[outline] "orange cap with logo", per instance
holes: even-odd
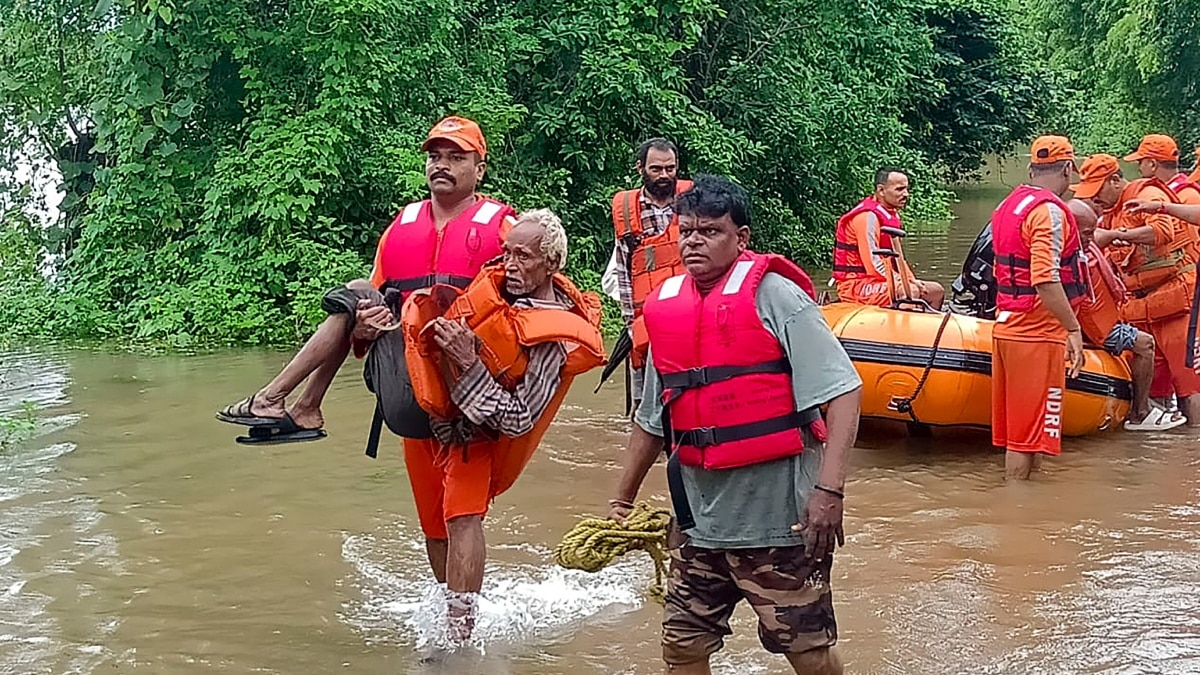
[[[1125,157],[1125,161],[1135,162],[1143,160],[1179,161],[1179,151],[1176,142],[1169,136],[1158,134],[1145,135],[1135,152]]]
[[[1120,173],[1120,166],[1116,157],[1108,154],[1098,154],[1087,157],[1080,169],[1081,183],[1070,186],[1076,198],[1085,199],[1094,197],[1099,191],[1103,185],[1112,175]]]
[[[478,124],[467,118],[455,116],[450,116],[440,121],[430,130],[427,138],[420,149],[425,152],[433,141],[441,139],[448,140],[464,151],[478,153],[481,159],[486,158],[486,142]]]
[[[1075,155],[1073,147],[1069,140],[1065,137],[1061,136],[1048,135],[1036,138],[1031,145],[1031,164],[1038,165],[1052,164],[1069,160],[1074,165]]]

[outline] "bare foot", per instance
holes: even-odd
[[[217,418],[223,421],[240,424],[259,425],[274,423],[273,420],[283,419],[286,413],[284,398],[272,401],[261,391],[250,397],[246,398],[226,407],[217,413]]]
[[[298,404],[288,411],[296,425],[303,429],[318,429],[323,428],[324,424],[323,416],[319,408],[315,409],[303,408]]]
[[[463,593],[452,591],[447,591],[447,626],[448,636],[452,644],[456,646],[461,645],[469,640],[474,629],[477,610],[477,596],[473,593]]]
[[[265,388],[255,393],[252,399],[250,410],[255,416],[274,418],[282,418],[286,412],[286,396],[281,396],[273,400]]]

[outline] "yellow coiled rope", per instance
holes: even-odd
[[[565,568],[597,572],[612,563],[620,556],[634,550],[644,550],[649,554],[655,564],[655,583],[649,590],[649,595],[661,604],[664,592],[663,582],[666,570],[666,543],[668,527],[670,522],[670,510],[641,502],[636,505],[623,524],[610,519],[590,518],[583,519],[564,535],[554,552],[556,563]]]

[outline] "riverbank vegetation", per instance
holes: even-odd
[[[144,340],[184,347],[217,344],[288,344],[303,338],[320,317],[318,297],[335,283],[365,274],[375,239],[401,205],[424,194],[419,139],[440,116],[458,112],[480,121],[492,152],[485,190],[519,207],[549,206],[562,214],[572,234],[571,272],[584,287],[596,287],[613,241],[607,203],[614,190],[633,184],[631,148],[648,135],[665,135],[680,143],[685,173],[720,172],[737,177],[756,197],[754,246],[824,265],[836,216],[867,192],[873,167],[889,163],[912,168],[917,198],[909,218],[944,218],[948,196],[937,185],[976,176],[985,156],[1008,151],[1042,131],[1067,132],[1085,139],[1084,148],[1122,150],[1151,127],[1193,142],[1200,133],[1196,1],[1116,0],[1101,6],[1076,0],[762,0],[562,0],[10,0],[0,0],[0,169],[28,154],[61,170],[66,195],[59,220],[47,229],[29,222],[36,195],[11,175],[0,186],[0,333],[76,338]]]

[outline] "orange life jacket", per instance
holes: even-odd
[[[447,223],[439,233],[436,228],[429,199],[410,203],[397,216],[381,237],[376,272],[384,287],[395,287],[405,296],[415,290],[441,283],[465,289],[483,265],[499,256],[507,219],[514,215],[514,209],[500,202],[481,196],[476,203]]]
[[[414,292],[403,308],[401,329],[404,333],[406,361],[417,403],[434,418],[451,419],[460,414],[450,397],[448,382],[453,382],[458,373],[433,339],[432,320],[441,316],[450,319],[463,319],[482,343],[479,355],[485,367],[503,387],[512,391],[526,374],[529,347],[548,342],[561,342],[567,350],[567,357],[561,372],[562,380],[552,402],[532,431],[516,439],[508,439],[513,443],[536,445],[552,417],[575,376],[605,363],[603,340],[599,329],[602,313],[599,296],[582,292],[564,275],[556,274],[552,282],[572,303],[571,309],[514,307],[503,295],[504,268],[497,264],[483,269],[465,292],[443,285]]]
[[[1176,219],[1177,226],[1170,240],[1162,244],[1136,244],[1128,247],[1110,246],[1107,253],[1117,266],[1128,292],[1127,301],[1121,310],[1125,321],[1136,322],[1154,321],[1184,313],[1190,308],[1192,288],[1188,280],[1192,278],[1197,254],[1197,238],[1195,228]],[[1156,187],[1173,203],[1178,203],[1178,198],[1165,183],[1156,178],[1144,178],[1130,182],[1122,192],[1116,205],[1110,211],[1104,223],[1110,227],[1134,229],[1144,224],[1146,216],[1125,211],[1125,202],[1139,197],[1147,188]]]
[[[1082,305],[1077,308],[1078,317],[1084,335],[1093,345],[1102,346],[1115,325],[1121,320],[1120,308],[1124,301],[1125,289],[1108,259],[1095,243],[1091,241],[1086,249],[1088,276],[1090,280],[1089,291]]]
[[[630,363],[635,368],[643,368],[648,342],[644,322],[641,318],[643,305],[653,289],[667,279],[685,272],[680,255],[678,239],[678,216],[673,216],[669,226],[662,232],[653,236],[646,236],[641,218],[641,188],[618,192],[613,198],[611,208],[613,224],[616,238],[624,242],[630,254],[629,261],[621,261],[629,266],[634,314],[634,323],[630,330],[634,348],[630,355]],[[691,189],[693,182],[685,180],[677,180],[675,190],[676,196]]]

